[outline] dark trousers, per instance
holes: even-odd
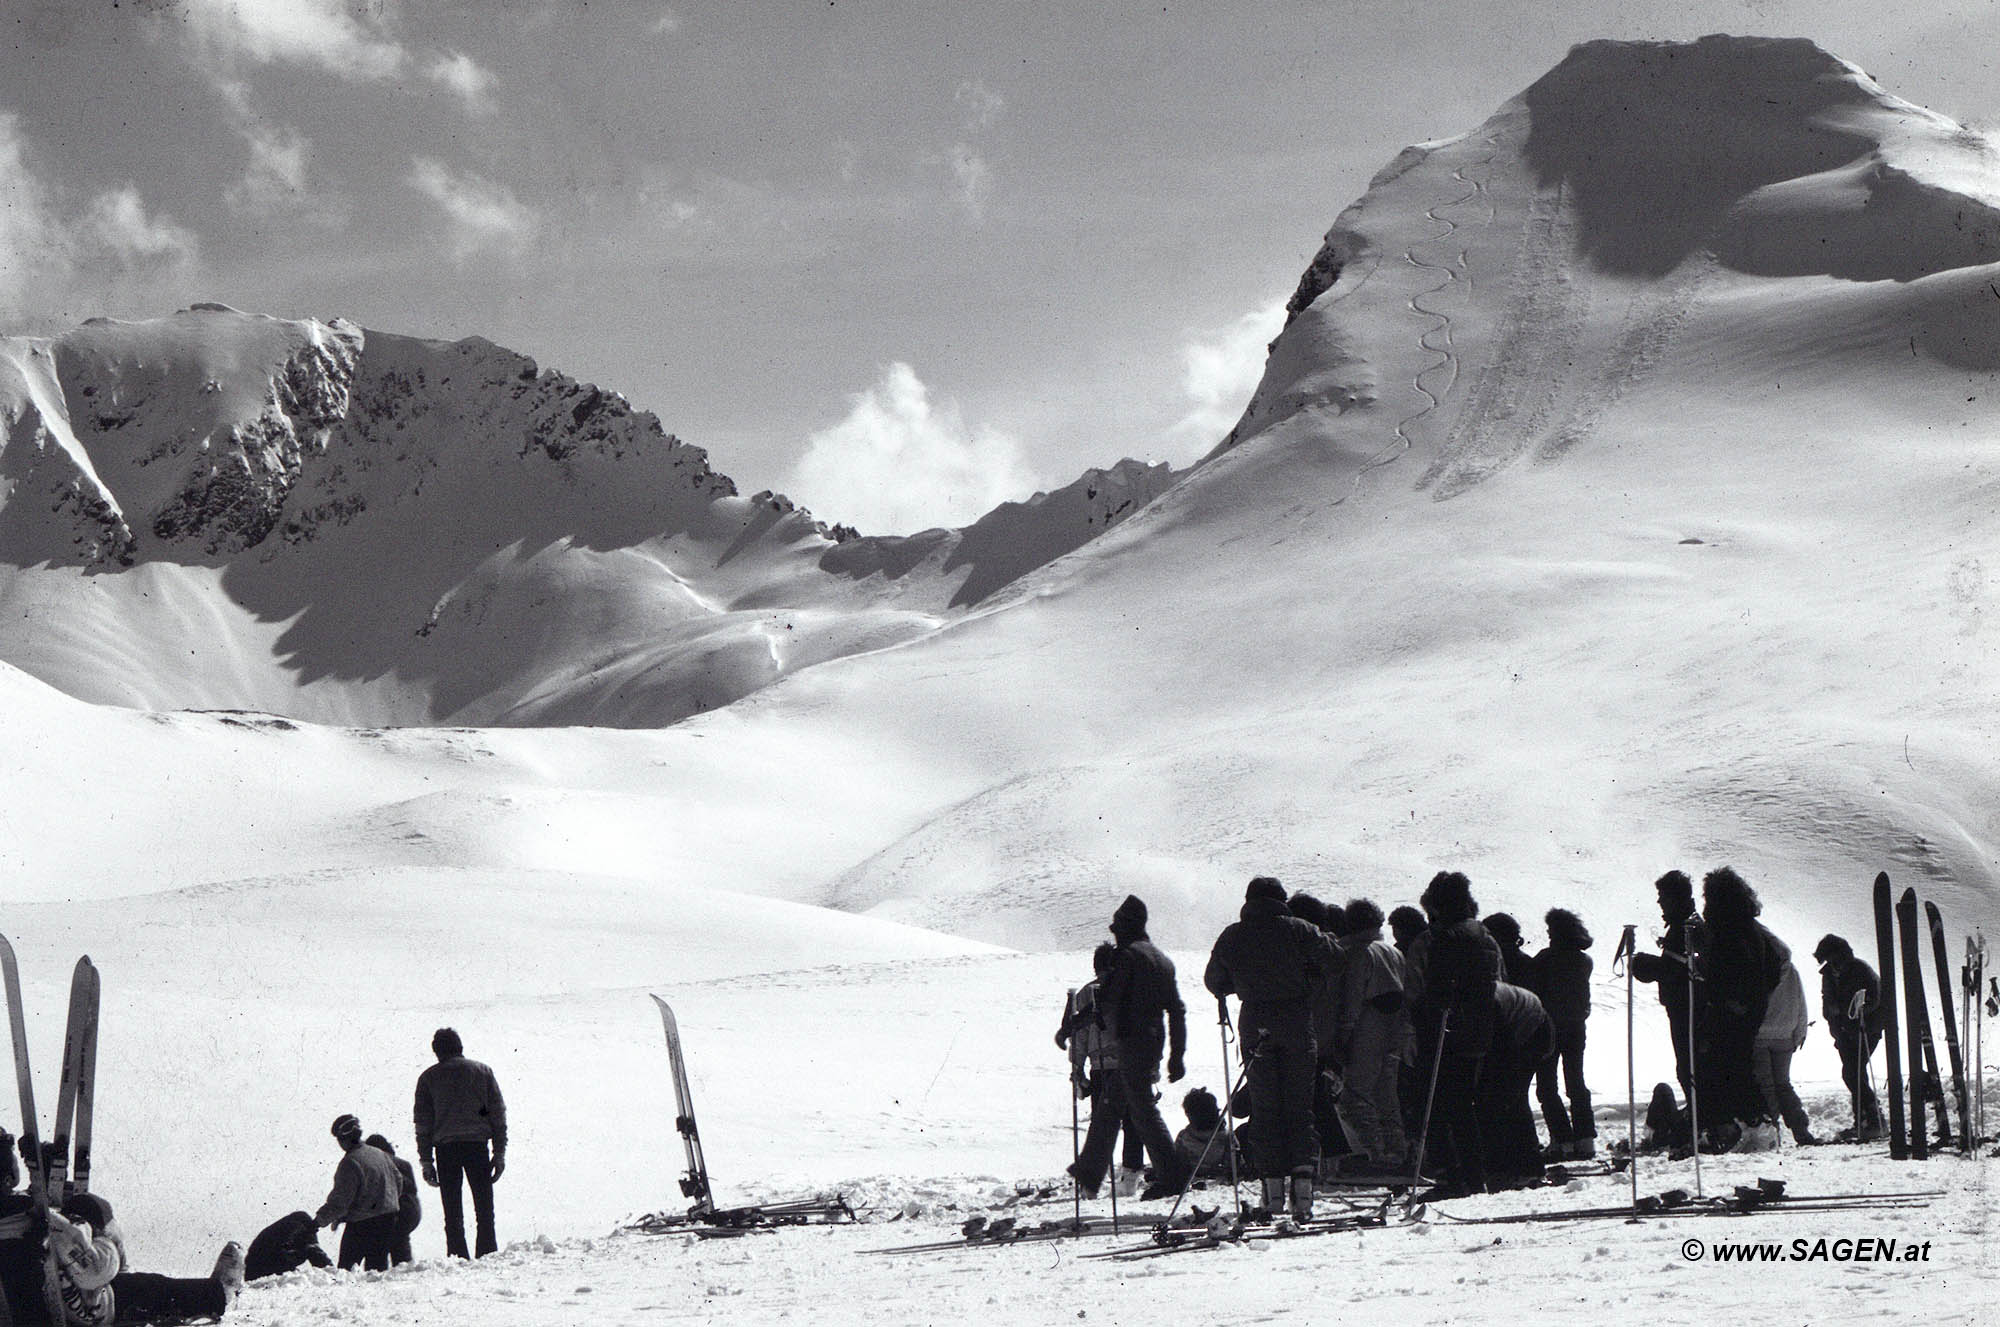
[[[476,1225],[475,1250],[480,1257],[496,1251],[491,1164],[486,1141],[439,1142],[435,1149],[435,1165],[438,1176],[445,1231],[447,1255],[468,1258],[463,1215],[461,1178],[471,1190]]]
[[[1485,1057],[1484,1053],[1471,1054],[1455,1051],[1449,1038],[1439,1063],[1426,1166],[1434,1169],[1431,1158],[1436,1158],[1447,1184],[1470,1193],[1483,1192],[1486,1182],[1485,1146],[1477,1103],[1477,1088]]]
[[[1316,1049],[1308,1038],[1304,1045],[1279,1042],[1271,1038],[1250,1061],[1247,1086],[1250,1096],[1249,1132],[1260,1175],[1271,1179],[1316,1170],[1319,1152],[1315,1123],[1314,1100],[1318,1070]]]
[[[1115,1066],[1099,1069],[1093,1083],[1089,1123],[1077,1162],[1076,1179],[1082,1188],[1094,1192],[1104,1181],[1121,1128],[1126,1138],[1128,1157],[1136,1136],[1127,1119],[1128,1105],[1121,1072]]]
[[[1496,1174],[1512,1179],[1539,1178],[1545,1170],[1529,1097],[1531,1084],[1554,1069],[1557,1062],[1553,1057],[1537,1065],[1516,1063],[1511,1058],[1488,1054],[1479,1087],[1479,1116],[1486,1165]]]
[[[396,1210],[376,1216],[347,1222],[344,1227],[336,1265],[342,1270],[362,1265],[367,1270],[386,1270],[389,1265],[390,1253],[400,1230],[400,1215]]]
[[[1762,1015],[1753,1021],[1745,1016],[1717,1011],[1709,1019],[1705,1037],[1696,1045],[1700,1123],[1704,1132],[1731,1120],[1741,1125],[1754,1125],[1771,1119],[1755,1080],[1753,1064],[1756,1038]]]
[[[1880,1037],[1869,1038],[1864,1049],[1856,1046],[1854,1037],[1835,1037],[1842,1064],[1842,1078],[1848,1089],[1851,1099],[1859,1095],[1860,1127],[1864,1130],[1876,1130],[1882,1128],[1880,1107],[1876,1095],[1867,1083],[1866,1057],[1871,1056]]]
[[[1555,1023],[1556,1057],[1544,1062],[1535,1073],[1536,1095],[1553,1144],[1566,1143],[1576,1138],[1594,1138],[1596,1132],[1591,1095],[1584,1080],[1583,1065],[1586,1036],[1586,1023]],[[1570,1099],[1566,1109],[1558,1086],[1558,1071]]]
[[[1689,1012],[1684,991],[1682,998],[1672,1002],[1662,1002],[1667,1016],[1675,1060],[1676,1074],[1684,1099],[1690,1094],[1694,1083],[1692,1040]]]
[[[125,1272],[115,1276],[111,1282],[118,1324],[148,1324],[154,1327],[172,1327],[177,1324],[223,1317],[228,1307],[226,1292],[217,1278],[176,1278],[154,1273]]]

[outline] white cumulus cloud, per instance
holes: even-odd
[[[1183,363],[1182,384],[1190,408],[1170,430],[1170,435],[1198,455],[1213,446],[1236,424],[1262,376],[1270,343],[1284,327],[1285,299],[1280,297],[1217,328],[1204,329],[1190,334],[1180,349]]]
[[[284,63],[312,65],[347,78],[374,80],[391,78],[404,68],[409,55],[398,41],[343,0],[183,0],[182,4],[166,11],[170,22],[177,17],[200,44],[225,64],[242,58],[259,64]]]
[[[196,258],[197,244],[192,233],[167,218],[149,215],[136,186],[128,185],[96,195],[82,219],[84,252],[105,257],[132,268],[156,265],[172,268],[189,266]]]
[[[849,415],[839,423],[813,434],[785,487],[823,519],[852,525],[868,534],[905,534],[932,527],[955,527],[970,523],[1003,501],[1025,499],[1035,487],[1016,440],[996,429],[969,427],[955,403],[934,403],[928,389],[911,366],[897,361],[886,368],[876,385],[853,397]]]
[[[496,76],[464,53],[453,52],[436,57],[426,68],[427,77],[456,94],[471,113],[488,114],[496,109],[491,93],[497,82]]]
[[[431,158],[415,158],[405,182],[432,200],[442,212],[449,228],[453,257],[461,263],[481,253],[520,254],[527,249],[539,227],[535,211],[518,201],[508,188],[471,173],[456,173],[443,163]]]

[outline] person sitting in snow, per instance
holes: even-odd
[[[1182,1105],[1187,1124],[1176,1136],[1175,1145],[1187,1169],[1200,1178],[1229,1178],[1232,1172],[1230,1150],[1234,1131],[1226,1128],[1220,1105],[1213,1093],[1205,1088],[1195,1088],[1185,1095]]]
[[[112,1324],[179,1324],[195,1318],[221,1319],[234,1304],[244,1284],[245,1257],[240,1243],[227,1242],[209,1277],[179,1278],[128,1270],[123,1237],[109,1202],[98,1194],[74,1194],[48,1215],[48,1241],[58,1269],[66,1327],[108,1327]]]
[[[318,1241],[316,1224],[311,1213],[294,1211],[272,1222],[253,1239],[246,1253],[245,1278],[250,1281],[283,1274],[306,1264],[324,1269],[334,1264]]]

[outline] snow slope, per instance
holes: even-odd
[[[1407,149],[1334,224],[1241,425],[1178,481],[1126,466],[944,536],[838,542],[777,499],[745,499],[622,403],[477,341],[450,346],[208,310],[5,348],[0,659],[3,896],[27,973],[37,1059],[52,1064],[67,965],[87,949],[106,971],[103,1178],[146,1261],[182,1269],[322,1191],[334,1160],[325,1124],[346,1109],[397,1138],[431,1027],[452,1021],[508,1085],[520,1139],[503,1191],[503,1237],[599,1235],[623,1213],[675,1203],[667,1082],[648,990],[681,1006],[719,1189],[747,1196],[857,1180],[876,1192],[944,1176],[948,1195],[1061,1171],[1068,1114],[1051,1018],[1119,897],[1143,893],[1193,1006],[1193,1082],[1216,1082],[1213,1017],[1194,975],[1253,872],[1331,897],[1410,901],[1437,868],[1465,869],[1487,909],[1575,905],[1601,939],[1590,1072],[1607,1107],[1624,1066],[1609,948],[1621,924],[1649,925],[1656,874],[1732,862],[1764,893],[1767,921],[1803,955],[1830,928],[1867,943],[1866,886],[1880,868],[1940,903],[1952,932],[1996,930],[1994,656],[1988,609],[2000,455],[1995,149],[1806,43],[1729,39],[1682,45],[1590,43],[1467,136]],[[499,1320],[564,1321],[577,1274],[617,1281],[616,1314],[715,1312],[774,1246],[784,1287],[744,1301],[746,1317],[891,1290],[808,1237],[671,1252],[709,1297],[653,1300],[633,1244],[265,1299],[270,1322],[328,1313],[430,1322],[462,1292],[529,1303]],[[1718,1301],[1751,1283],[1672,1268],[1675,1253],[1628,1231],[1575,1310]],[[1443,1314],[1467,1314],[1509,1277],[1566,1285],[1574,1245],[1522,1236],[1533,1252],[1483,1275],[1451,1244],[1399,1264]],[[1983,1180],[1966,1180],[1944,1212],[1955,1260],[1922,1290],[1942,1304],[1985,1277]],[[1174,1266],[1138,1277],[1220,1315],[1241,1278]],[[1856,1318],[1908,1283],[1851,1276],[1796,1281]],[[1329,1265],[1306,1249],[1267,1254],[1275,1310]],[[977,1282],[940,1262],[910,1279],[909,1317]],[[1663,1035],[1642,997],[1640,1085],[1662,1077]],[[328,385],[351,359],[345,411],[284,368],[303,355]],[[1824,1091],[1834,1060],[1818,1029],[1798,1073]],[[1906,1182],[1858,1161],[1826,1183]],[[1052,1295],[1024,1289],[1019,1321],[1055,1316]]]

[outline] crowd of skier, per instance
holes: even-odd
[[[206,1277],[179,1278],[132,1270],[112,1205],[100,1194],[84,1191],[52,1196],[46,1213],[23,1187],[13,1139],[0,1130],[0,1325],[41,1324],[83,1327],[147,1324],[158,1327],[223,1317],[247,1281],[308,1265],[379,1270],[412,1260],[411,1235],[423,1218],[415,1171],[382,1134],[366,1135],[357,1116],[342,1113],[330,1130],[342,1153],[327,1200],[313,1213],[294,1211],[268,1225],[248,1246],[229,1240]],[[439,1190],[448,1256],[483,1256],[497,1250],[492,1187],[505,1170],[507,1130],[504,1098],[491,1068],[465,1056],[458,1032],[440,1027],[431,1040],[435,1061],[418,1078],[411,1117],[424,1181]],[[343,1227],[337,1260],[320,1247],[318,1231]],[[465,1190],[474,1200],[474,1242],[468,1251],[463,1208]]]
[[[1223,1097],[1199,1087],[1182,1100],[1188,1126],[1174,1137],[1162,1117],[1158,1084],[1184,1078],[1188,1019],[1173,964],[1148,938],[1146,903],[1127,896],[1109,923],[1113,941],[1095,951],[1095,977],[1069,998],[1055,1040],[1069,1052],[1078,1095],[1090,1100],[1090,1122],[1070,1172],[1082,1193],[1094,1197],[1109,1177],[1120,1192],[1155,1199],[1183,1193],[1196,1176],[1258,1178],[1267,1209],[1310,1218],[1316,1181],[1422,1183],[1439,1199],[1539,1183],[1550,1163],[1587,1161],[1596,1155],[1596,1118],[1583,1067],[1591,994],[1593,936],[1574,911],[1551,907],[1544,916],[1547,944],[1530,954],[1518,921],[1504,912],[1482,916],[1466,875],[1440,871],[1414,906],[1384,911],[1365,897],[1336,907],[1264,875],[1249,881],[1239,917],[1217,937],[1202,978],[1228,1028],[1227,998],[1239,1001],[1234,1033],[1243,1072]],[[1662,1083],[1648,1114],[1648,1145],[1714,1151],[1774,1148],[1780,1121],[1800,1144],[1818,1143],[1789,1076],[1811,1018],[1791,949],[1760,922],[1757,892],[1727,865],[1704,876],[1699,909],[1690,877],[1672,870],[1655,882],[1664,930],[1654,951],[1619,951],[1635,979],[1653,984],[1668,1016],[1682,1100]],[[1830,934],[1818,943],[1823,1012],[1858,1110],[1852,1137],[1880,1138],[1882,1125],[1865,1066],[1882,1029],[1879,981],[1846,941]],[[1535,1126],[1533,1096],[1549,1134],[1545,1144]]]

